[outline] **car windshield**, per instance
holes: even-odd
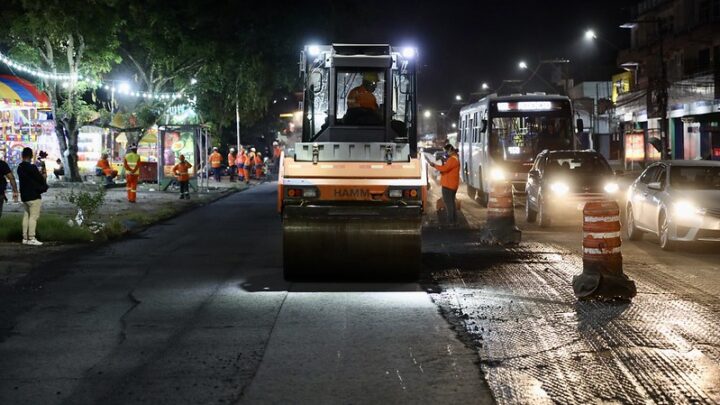
[[[670,172],[670,183],[672,187],[684,190],[720,190],[720,166],[704,167],[684,167],[672,166]]]
[[[612,170],[605,159],[601,155],[594,153],[578,153],[568,152],[566,153],[554,153],[550,154],[545,171],[548,173],[563,174],[577,174],[581,175],[592,174],[611,174]]]

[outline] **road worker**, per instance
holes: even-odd
[[[193,167],[190,163],[185,160],[185,156],[181,154],[179,157],[179,163],[174,166],[173,171],[180,185],[180,199],[190,199],[189,188],[189,169]]]
[[[448,144],[444,148],[448,155],[447,161],[441,165],[434,163],[428,163],[441,173],[442,198],[446,208],[448,222],[453,225],[457,224],[456,195],[459,184],[459,173],[460,165],[456,150],[452,145]]]
[[[249,152],[249,153],[246,154],[244,162],[244,169],[245,183],[249,183],[250,178],[252,169],[254,164],[255,150],[255,148],[251,148]]]
[[[280,158],[282,153],[282,149],[277,141],[274,141],[273,144],[272,165],[274,174],[275,173],[279,173],[279,168]]]
[[[108,159],[109,155],[106,153],[102,153],[100,158],[96,165],[96,174],[104,177],[106,184],[112,184],[114,179],[118,176],[118,172],[112,168],[110,164]]]
[[[254,165],[255,175],[258,180],[262,180],[264,172],[263,167],[263,160],[262,155],[259,151],[255,154],[254,161]]]
[[[377,112],[379,108],[377,102],[374,92],[376,90],[379,79],[377,72],[366,72],[362,74],[362,84],[354,88],[348,93],[347,100],[347,108],[350,109],[358,108],[369,109],[375,112]]]
[[[126,184],[128,201],[132,203],[136,203],[136,198],[140,169],[141,159],[137,152],[137,146],[133,144],[129,148],[128,153],[125,155],[123,164],[126,172]]]
[[[222,168],[222,156],[219,152],[218,147],[213,147],[213,151],[209,158],[214,177],[217,182],[221,182]]]
[[[236,160],[236,164],[238,169],[238,173],[239,181],[245,181],[244,164],[246,157],[246,153],[245,149],[241,144],[240,149],[238,156]]]
[[[235,182],[235,176],[237,171],[237,167],[236,163],[237,159],[237,153],[235,149],[236,148],[230,148],[230,150],[227,157],[228,161],[228,165],[230,180],[231,182]]]

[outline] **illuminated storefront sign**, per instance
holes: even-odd
[[[625,157],[626,161],[643,161],[645,156],[644,143],[644,132],[634,132],[625,134]]]

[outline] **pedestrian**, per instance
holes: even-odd
[[[137,152],[137,145],[132,144],[129,148],[124,158],[124,166],[126,173],[126,180],[127,198],[130,203],[136,203],[137,188],[139,177],[141,159]]]
[[[209,158],[213,172],[214,177],[217,182],[221,182],[222,158],[221,154],[219,152],[217,147],[213,147],[213,151]]]
[[[282,150],[278,142],[274,140],[273,145],[273,149],[272,162],[273,172],[277,174],[278,172],[279,174],[279,165],[282,152]]]
[[[178,181],[180,185],[180,199],[190,199],[189,188],[189,169],[193,167],[190,163],[185,160],[185,156],[181,154],[179,157],[179,163],[174,166],[173,171],[176,176]]]
[[[37,156],[35,165],[37,166],[39,171],[43,177],[47,180],[47,172],[45,160],[48,156],[47,152],[40,150]]]
[[[237,153],[234,148],[230,148],[227,159],[228,159],[228,166],[230,179],[231,183],[236,181],[235,179],[237,168],[236,162],[237,158]]]
[[[24,207],[24,213],[22,222],[23,240],[22,244],[36,246],[41,246],[43,243],[36,239],[36,230],[37,222],[39,218],[42,204],[41,194],[46,192],[48,188],[46,181],[36,165],[32,164],[33,152],[31,148],[26,147],[21,152],[22,161],[17,169],[20,186],[20,194]]]
[[[57,159],[56,162],[57,167],[53,170],[53,174],[55,175],[56,180],[61,180],[61,177],[64,176],[65,172],[64,171],[64,167],[61,159]]]
[[[452,145],[448,144],[444,148],[448,155],[447,161],[443,165],[438,165],[434,163],[428,163],[434,168],[440,172],[441,176],[442,197],[446,208],[448,222],[453,225],[457,224],[456,194],[459,186],[459,173],[460,165],[456,150]]]
[[[263,167],[263,160],[262,156],[260,152],[255,153],[254,163],[255,175],[258,180],[261,180],[263,177],[263,172],[264,174]]]
[[[18,190],[15,178],[8,164],[4,160],[0,159],[0,217],[2,216],[3,204],[7,201],[6,192],[7,183],[11,184],[12,192],[12,196],[13,202],[17,203],[19,196]]]

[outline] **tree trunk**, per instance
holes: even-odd
[[[77,153],[78,151],[77,145],[79,130],[75,118],[60,120],[56,118],[56,134],[61,152],[65,171],[65,179],[72,182],[82,182],[82,177],[79,170]]]

